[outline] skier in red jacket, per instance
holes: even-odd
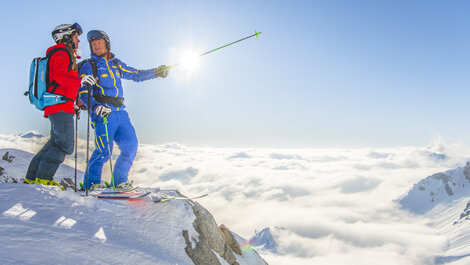
[[[48,92],[50,92],[61,95],[68,99],[65,103],[48,106],[44,108],[44,116],[50,120],[51,124],[51,135],[49,140],[38,153],[34,156],[29,165],[25,180],[25,182],[32,184],[55,185],[60,185],[52,179],[55,173],[67,154],[69,155],[73,153],[74,145],[74,126],[73,117],[76,109],[75,102],[80,86],[93,85],[97,82],[91,74],[80,79],[78,75],[76,59],[80,57],[77,54],[79,43],[79,36],[83,32],[79,24],[63,24],[56,27],[52,32],[52,36],[56,44],[48,49],[46,54],[52,50],[58,48],[63,48],[57,51],[50,57],[48,66],[49,84]]]

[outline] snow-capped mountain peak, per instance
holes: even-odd
[[[250,245],[260,248],[265,248],[263,249],[268,250],[274,253],[276,253],[278,248],[278,245],[275,240],[274,237],[271,232],[271,231],[270,227],[262,229],[259,233],[255,231],[255,235],[250,239]]]
[[[46,136],[42,135],[37,131],[32,130],[34,131],[30,131],[23,133],[17,135],[21,137],[22,138],[41,138]]]
[[[422,180],[413,186],[413,188],[400,201],[403,208],[419,214],[424,213],[441,203],[446,203],[459,198],[470,196],[470,162],[467,162],[466,166],[434,174]]]

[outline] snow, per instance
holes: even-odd
[[[470,164],[465,167],[460,167],[443,172],[434,174],[422,180],[414,186],[404,198],[400,200],[400,202],[404,208],[416,213],[425,213],[440,203],[444,203],[464,197],[469,197],[470,195],[470,169]]]
[[[83,263],[110,264],[108,263],[133,264],[193,264],[184,251],[185,245],[181,232],[187,229],[191,237],[197,238],[197,232],[191,227],[195,217],[191,207],[187,203],[180,201],[158,204],[148,201],[99,200],[90,197],[86,198],[70,190],[62,191],[56,188],[22,184],[0,183],[0,222],[1,226],[0,241],[3,245],[0,249],[0,263],[4,264],[37,263],[35,262],[62,263],[67,260],[78,264]]]
[[[0,157],[8,153],[8,155],[14,157],[14,164],[10,163],[2,158],[0,161],[0,167],[3,168],[3,175],[7,177],[17,178],[23,178],[26,174],[28,167],[29,163],[34,155],[28,152],[16,149],[8,148],[0,149]],[[65,164],[61,164],[58,169],[55,176],[54,180],[59,181],[64,177],[68,177],[72,178],[75,173],[75,169]],[[83,172],[79,170],[77,172],[78,179],[81,181]]]
[[[428,225],[436,230],[437,234],[446,238],[446,243],[441,253],[435,259],[436,264],[450,264],[454,265],[470,263],[470,221],[466,216],[469,210],[468,206],[470,201],[470,192],[468,188],[470,185],[470,180],[469,176],[470,164],[467,163],[466,167],[460,167],[431,175],[415,184],[411,190],[399,201],[404,208],[414,213],[422,215],[429,219]]]

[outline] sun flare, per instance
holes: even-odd
[[[179,64],[189,72],[192,72],[197,69],[198,66],[200,61],[200,57],[197,53],[189,51],[181,54],[180,61],[180,63]]]

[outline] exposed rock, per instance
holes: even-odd
[[[228,264],[233,265],[239,265],[231,249],[227,243],[224,236],[218,227],[212,215],[203,207],[198,203],[193,204],[193,211],[196,217],[193,225],[195,229],[200,235],[198,240],[201,242],[195,245],[207,243],[206,244],[213,250],[221,256]],[[195,263],[204,258],[202,257],[194,258],[190,256],[196,265],[204,265],[209,263]],[[203,255],[205,254],[197,253],[197,255]],[[200,247],[200,249],[204,250],[204,247]],[[188,241],[187,244],[188,247]]]
[[[193,224],[194,228],[199,235],[198,238],[189,238],[189,231],[183,231],[183,236],[185,240],[186,244],[185,250],[187,254],[196,265],[218,265],[222,263],[231,265],[248,264],[262,264],[267,265],[266,261],[264,261],[254,249],[243,253],[239,242],[246,241],[231,231],[224,225],[218,227],[215,220],[208,210],[207,210],[199,204],[191,201],[191,206],[196,217]],[[223,258],[225,262],[220,259]]]
[[[4,160],[10,163],[12,163],[15,158],[15,156],[11,155],[10,156],[8,151],[7,151],[2,158],[2,160]]]
[[[242,255],[242,253],[239,245],[236,240],[233,236],[229,229],[224,225],[223,224],[219,226],[219,228],[222,232],[225,238],[227,243],[232,250],[234,252],[239,255]]]
[[[466,207],[462,213],[461,214],[459,219],[463,219],[464,218],[468,219],[468,217],[470,214],[470,202],[468,202]]]
[[[470,162],[467,162],[465,167],[464,168],[464,169],[463,173],[465,177],[469,182],[470,180]]]
[[[183,230],[183,236],[185,240],[186,244],[185,251],[194,263],[196,265],[221,265],[218,259],[212,250],[207,243],[202,235],[200,235],[198,241],[194,238],[192,238],[192,242],[197,242],[194,247],[193,247],[187,230]]]
[[[445,189],[446,193],[450,196],[452,196],[454,193],[450,187],[449,184],[449,176],[443,173],[437,173],[431,176],[431,178],[437,179],[443,181],[445,185]]]

